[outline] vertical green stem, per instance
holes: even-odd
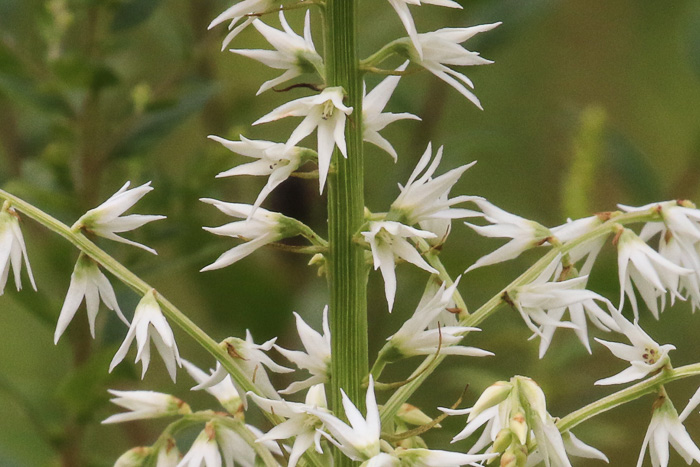
[[[325,32],[327,85],[332,86],[342,86],[347,94],[347,105],[353,107],[353,112],[347,120],[345,132],[347,148],[347,160],[336,150],[334,156],[335,169],[328,178],[328,211],[330,252],[329,256],[330,322],[332,336],[331,407],[337,413],[342,412],[339,391],[341,387],[355,404],[363,410],[364,400],[361,384],[368,371],[366,298],[366,270],[364,262],[364,251],[351,240],[363,223],[364,210],[362,134],[362,92],[357,49],[356,18],[357,0],[326,0]]]

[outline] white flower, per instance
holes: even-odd
[[[491,61],[480,57],[479,53],[466,50],[459,45],[478,33],[487,31],[496,27],[502,23],[494,23],[464,28],[446,28],[431,32],[418,34],[418,42],[422,55],[418,53],[410,58],[413,62],[423,67],[455,89],[481,109],[483,109],[477,97],[465,87],[465,85],[473,89],[473,82],[463,74],[455,71],[445,65],[462,66],[482,65],[494,63]]]
[[[619,235],[618,244],[618,270],[620,285],[620,304],[619,308],[621,311],[624,304],[625,293],[628,296],[633,309],[635,320],[639,316],[636,298],[632,286],[633,282],[642,298],[656,319],[659,319],[659,306],[656,298],[661,297],[663,311],[665,295],[667,291],[673,296],[684,299],[678,292],[679,276],[693,274],[692,270],[678,266],[662,256],[650,247],[633,232],[625,228]]]
[[[407,465],[413,467],[457,467],[465,465],[481,465],[476,462],[481,463],[498,456],[498,453],[477,454],[466,454],[454,452],[438,450],[432,450],[420,448],[414,448],[405,450],[399,448],[396,452],[397,457],[401,462],[401,466]]]
[[[700,210],[696,209],[694,203],[684,200],[655,203],[640,207],[618,206],[628,212],[635,212],[652,211],[659,214],[662,222],[650,222],[645,225],[640,234],[642,240],[647,241],[652,237],[659,233],[659,246],[658,251],[660,255],[674,264],[684,268],[692,270],[692,273],[678,276],[671,276],[669,280],[678,279],[678,283],[670,284],[669,289],[674,290],[679,289],[686,297],[691,299],[693,309],[700,307]],[[670,297],[673,304],[674,295]]]
[[[477,197],[469,198],[482,210],[484,218],[493,225],[481,226],[465,223],[479,234],[486,237],[511,238],[512,240],[496,250],[478,259],[466,272],[482,266],[490,265],[516,258],[523,252],[540,245],[547,241],[553,235],[548,229],[538,223],[507,212],[495,206],[483,198]]]
[[[286,418],[287,420],[272,428],[269,432],[258,438],[257,442],[261,442],[288,439],[294,435],[295,439],[289,457],[288,467],[294,467],[300,458],[312,445],[316,446],[317,452],[321,453],[320,441],[322,424],[321,420],[308,411],[313,410],[325,411],[327,407],[324,384],[317,384],[309,389],[304,403],[297,403],[280,400],[265,399],[252,393],[248,393],[252,400],[264,411]]]
[[[306,324],[302,318],[294,311],[298,333],[306,352],[288,350],[275,345],[275,349],[295,364],[298,368],[307,370],[313,376],[303,381],[291,383],[285,390],[279,392],[283,394],[292,394],[317,384],[326,382],[331,358],[331,336],[328,321],[328,305],[323,309],[323,335],[322,335]]]
[[[616,375],[596,381],[596,385],[622,384],[642,378],[660,369],[670,363],[669,351],[674,350],[675,346],[668,344],[660,346],[636,323],[630,323],[618,312],[614,312],[613,316],[622,333],[626,336],[632,345],[628,345],[615,342],[609,342],[596,338],[595,340],[608,348],[616,357],[630,362],[631,366]]]
[[[125,216],[121,215],[129,209],[148,193],[153,190],[149,182],[136,188],[127,190],[131,182],[126,182],[116,193],[99,206],[88,211],[75,222],[71,228],[72,231],[83,230],[108,239],[138,247],[157,255],[155,250],[139,243],[121,237],[115,234],[137,229],[147,223],[165,218],[165,216],[157,215],[142,215],[134,214]]]
[[[308,409],[309,412],[319,418],[325,424],[325,428],[330,434],[322,430],[321,434],[342,451],[346,456],[355,461],[364,461],[369,460],[380,454],[380,417],[374,391],[374,381],[370,374],[368,388],[366,394],[366,417],[363,416],[341,388],[343,407],[350,426],[330,413],[316,409]]]
[[[246,27],[254,21],[255,15],[270,10],[280,0],[243,0],[230,7],[215,18],[208,27],[208,30],[226,21],[231,21],[229,28],[230,32],[226,37],[223,42],[221,50],[223,51],[234,38]],[[246,19],[239,26],[238,23],[244,18]]]
[[[573,220],[569,219],[565,224],[550,229],[552,234],[564,245],[592,231],[601,225],[603,221],[599,216],[590,216],[590,217]],[[586,257],[586,260],[583,265],[579,270],[579,275],[584,276],[589,275],[596,259],[605,242],[607,236],[598,236],[592,240],[581,244],[568,251],[569,261],[573,264]]]
[[[654,410],[651,421],[644,439],[637,466],[642,466],[648,445],[653,467],[667,467],[669,462],[669,442],[689,466],[694,460],[700,464],[700,450],[690,437],[682,423],[687,416],[698,404],[699,400],[691,399],[680,417],[669,398],[662,394],[663,401]]]
[[[177,447],[175,440],[170,436],[161,446],[159,450],[158,449],[158,454],[155,467],[176,467],[180,459],[180,453]]]
[[[235,415],[244,407],[240,396],[233,383],[230,375],[226,375],[225,378],[216,384],[205,388],[205,390],[216,398],[220,403],[230,414]],[[189,361],[182,359],[183,367],[198,384],[202,384],[210,378],[212,374],[207,374]]]
[[[187,453],[178,464],[178,467],[222,467],[222,460],[217,441],[217,428],[211,421],[206,424],[205,428],[197,437]]]
[[[114,467],[143,467],[148,459],[152,452],[152,448],[140,446],[131,449],[122,454],[114,463]]]
[[[130,411],[123,413],[113,415],[102,421],[103,424],[119,423],[129,421],[157,418],[180,414],[187,414],[192,413],[189,405],[177,398],[168,394],[150,391],[126,391],[108,390],[112,395],[116,396],[111,402]]]
[[[316,70],[323,76],[323,60],[316,51],[312,39],[310,25],[310,11],[306,13],[304,28],[304,37],[297,35],[291,28],[287,22],[282,10],[279,15],[283,31],[270,27],[257,18],[252,24],[267,40],[276,50],[265,50],[231,49],[232,52],[254,59],[274,69],[286,70],[281,76],[263,83],[256,96],[273,87],[310,71]]]
[[[2,274],[0,277],[0,296],[4,293],[5,286],[9,275],[10,266],[14,273],[14,279],[17,290],[21,290],[21,266],[23,257],[32,288],[36,291],[36,286],[29,262],[25,243],[19,225],[19,217],[16,211],[6,201],[3,205],[0,214],[0,267],[2,267]]]
[[[269,176],[268,181],[255,200],[251,214],[255,211],[275,188],[284,181],[308,159],[316,157],[316,153],[308,149],[295,147],[286,152],[284,144],[260,140],[251,140],[241,136],[241,141],[231,141],[213,135],[208,137],[221,144],[231,151],[257,160],[249,163],[243,164],[218,174],[216,178],[242,175]]]
[[[435,234],[410,227],[394,221],[374,221],[369,223],[369,231],[361,232],[364,238],[370,244],[374,262],[374,269],[380,269],[385,283],[385,292],[389,309],[392,310],[396,291],[395,258],[401,258],[433,274],[438,274],[436,269],[429,265],[406,239],[411,238],[436,238]]]
[[[71,277],[70,285],[59,316],[54,336],[54,342],[57,343],[59,339],[73,318],[84,298],[85,299],[91,336],[95,338],[95,320],[99,310],[100,298],[109,309],[115,311],[120,319],[129,327],[129,323],[122,313],[118,305],[114,291],[109,281],[99,268],[98,264],[85,254],[81,253],[77,261]]]
[[[150,362],[150,342],[153,341],[165,364],[169,374],[174,382],[176,378],[176,366],[181,366],[181,362],[174,336],[171,329],[162,313],[155,294],[155,290],[151,289],[142,298],[136,308],[130,328],[122,344],[115,355],[110,365],[110,372],[124,359],[132,342],[136,337],[137,349],[136,362],[142,361],[142,378],[144,377]]]
[[[213,205],[226,215],[246,220],[232,222],[218,227],[204,227],[204,229],[214,234],[240,238],[247,241],[225,252],[213,263],[201,269],[200,272],[218,269],[228,266],[249,255],[259,248],[268,244],[296,234],[285,227],[288,225],[282,222],[286,218],[283,215],[250,205],[237,203],[229,203],[203,197],[200,201]]]
[[[400,113],[396,114],[390,112],[382,113],[389,100],[400,80],[400,76],[388,76],[369,93],[363,96],[363,137],[364,141],[370,142],[390,154],[395,162],[397,159],[397,154],[391,143],[379,134],[386,126],[394,122],[405,119],[422,120],[418,117],[409,113]],[[407,61],[395,70],[400,73],[405,70],[409,62]],[[366,86],[363,88],[366,93]]]
[[[409,4],[420,6],[422,4],[429,4],[461,9],[463,7],[456,2],[451,0],[388,0],[391,5],[395,10],[403,24],[418,54],[421,58],[423,57],[422,48],[414,22],[408,7]]]
[[[340,87],[330,87],[325,89],[319,94],[311,96],[300,98],[284,104],[256,121],[253,125],[265,123],[292,116],[297,117],[305,117],[298,127],[293,131],[285,146],[286,151],[291,150],[297,143],[310,134],[318,127],[317,135],[318,141],[317,149],[318,157],[320,192],[322,193],[330,166],[333,150],[336,145],[344,157],[347,157],[345,137],[345,128],[346,116],[351,114],[353,109],[343,104],[344,90]]]
[[[481,356],[493,355],[493,353],[472,347],[456,346],[462,339],[463,334],[472,331],[479,331],[479,328],[460,326],[447,326],[437,322],[437,317],[449,306],[458,283],[459,279],[447,289],[444,284],[430,297],[423,299],[411,318],[407,320],[395,334],[387,338],[394,351],[398,352],[400,356],[406,357],[414,355],[429,355],[439,353],[445,355]]]
[[[585,276],[557,282],[549,282],[559,265],[559,258],[555,258],[534,281],[528,284],[516,287],[508,293],[508,298],[519,312],[528,327],[533,333],[541,338],[540,351],[540,359],[546,353],[555,329],[559,327],[566,327],[574,329],[582,343],[589,350],[586,321],[586,315],[600,329],[607,331],[611,328],[617,330],[616,322],[594,301],[604,302],[612,313],[614,309],[607,299],[594,292],[584,289],[589,277]],[[564,313],[568,310],[574,323],[562,321]]]
[[[615,321],[610,314],[616,311],[611,303],[607,299],[596,293],[585,289],[588,280],[588,276],[577,277],[567,280],[555,282],[549,282],[553,277],[557,277],[561,266],[558,256],[538,277],[529,284],[517,287],[508,296],[522,316],[526,324],[535,334],[541,338],[539,350],[540,359],[544,356],[551,342],[554,333],[558,327],[568,327],[573,329],[584,346],[591,353],[587,330],[587,318],[597,327],[603,331],[620,330]],[[567,310],[571,318],[571,322],[565,322],[561,320]],[[608,312],[601,308],[595,301],[601,301],[606,305]]]
[[[449,193],[464,172],[477,162],[474,162],[455,168],[440,176],[432,178],[442,158],[443,146],[439,148],[431,164],[430,160],[432,156],[432,146],[430,142],[404,187],[399,185],[401,193],[391,205],[391,211],[399,213],[408,225],[420,224],[421,228],[427,229],[426,223],[433,220],[447,220],[459,218],[480,216],[481,214],[471,210],[451,208],[454,204],[474,200],[472,197],[464,196],[448,199]]]
[[[255,344],[251,332],[247,331],[245,340],[233,337],[224,340],[230,355],[237,355],[236,362],[241,370],[261,391],[264,396],[274,399],[279,400],[279,395],[270,381],[264,366],[277,373],[285,373],[292,372],[292,369],[277,364],[264,353],[272,348],[276,337],[262,344]],[[192,390],[207,389],[222,382],[229,376],[224,367],[217,362],[216,369],[209,378],[192,388]],[[235,380],[231,379],[239,395],[246,393]],[[243,406],[247,409],[247,399],[242,397]]]

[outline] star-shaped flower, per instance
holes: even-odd
[[[398,156],[395,150],[389,141],[379,134],[386,126],[394,122],[405,119],[422,120],[418,117],[409,113],[399,113],[383,112],[384,109],[392,95],[400,79],[400,76],[388,76],[369,93],[363,96],[363,140],[369,142],[390,154],[395,162]],[[405,70],[409,62],[407,61],[396,69],[397,73]],[[366,93],[366,85],[364,90]]]
[[[608,348],[616,357],[630,362],[631,366],[616,375],[596,381],[596,385],[622,384],[640,379],[656,371],[670,363],[669,352],[676,347],[669,344],[659,346],[637,323],[629,323],[618,311],[612,315],[621,331],[625,335],[632,345],[628,345],[615,342],[610,342],[595,338],[595,340]]]
[[[653,467],[667,467],[669,462],[669,442],[689,466],[694,461],[700,463],[700,450],[687,432],[683,424],[686,418],[700,401],[695,394],[679,417],[678,413],[670,400],[664,393],[656,402],[651,421],[644,439],[637,466],[642,467],[648,446]]]
[[[136,308],[130,328],[122,344],[115,355],[110,365],[110,372],[124,359],[132,342],[135,338],[137,342],[137,349],[136,362],[142,361],[142,378],[144,377],[150,362],[150,342],[152,341],[160,354],[173,381],[176,379],[176,366],[182,366],[177,346],[171,329],[162,313],[155,294],[155,290],[151,289],[142,298]]]
[[[353,109],[344,105],[343,101],[345,93],[342,87],[330,87],[325,89],[319,94],[311,96],[300,98],[284,104],[256,121],[253,125],[266,123],[290,116],[299,117],[305,117],[298,127],[293,131],[285,146],[285,150],[289,151],[299,142],[318,128],[317,133],[318,143],[317,147],[318,157],[320,191],[322,193],[330,166],[333,150],[336,145],[344,157],[347,157],[345,137],[345,129],[346,117],[352,113]]]
[[[125,216],[121,215],[129,209],[144,196],[153,189],[149,182],[136,188],[128,189],[130,182],[126,182],[121,189],[99,206],[90,210],[78,219],[70,229],[74,231],[83,230],[108,239],[138,247],[157,255],[155,250],[139,243],[121,237],[115,234],[137,229],[147,223],[165,218],[165,216],[157,215],[142,215],[134,214]]]
[[[129,421],[157,418],[180,414],[187,414],[192,413],[189,405],[177,398],[168,394],[150,391],[126,391],[108,390],[112,395],[116,396],[111,402],[128,410],[128,412],[113,415],[101,422],[104,424],[119,423]]]
[[[374,221],[369,223],[369,230],[361,233],[371,247],[374,263],[374,269],[380,269],[385,283],[385,291],[390,312],[392,309],[396,291],[395,263],[397,258],[407,261],[433,274],[438,274],[437,270],[428,264],[408,241],[407,238],[436,238],[435,234],[410,227],[394,221]]]
[[[21,267],[23,258],[32,287],[36,291],[36,286],[29,262],[25,243],[19,225],[19,217],[15,209],[14,210],[7,201],[3,205],[0,211],[0,268],[2,268],[2,272],[0,276],[0,296],[4,293],[5,286],[9,275],[10,267],[12,267],[14,274],[14,279],[17,290],[21,290]]]
[[[246,330],[246,339],[231,337],[224,341],[229,349],[229,354],[236,355],[236,362],[241,370],[261,391],[265,397],[278,400],[280,397],[270,380],[265,368],[277,373],[288,373],[293,371],[292,369],[279,365],[264,353],[272,348],[276,338],[267,341],[262,344],[256,344],[250,332]],[[217,362],[216,368],[209,378],[192,388],[192,390],[208,389],[224,381],[229,375],[223,366]],[[239,394],[246,394],[234,379],[230,379]],[[243,397],[242,402],[245,409],[247,409],[247,399]]]
[[[316,416],[325,424],[325,428],[328,432],[322,430],[321,434],[325,437],[348,457],[355,461],[367,461],[380,454],[380,419],[374,391],[374,381],[370,374],[368,388],[366,394],[366,417],[363,416],[341,388],[342,403],[346,417],[350,423],[349,425],[329,412],[316,409],[308,409],[308,412]]]
[[[310,412],[314,410],[326,411],[327,407],[324,384],[318,384],[309,388],[304,404],[263,398],[252,393],[248,393],[252,400],[264,411],[286,418],[287,420],[281,423],[259,438],[257,442],[273,441],[295,437],[290,454],[288,467],[296,466],[299,458],[314,444],[318,453],[322,452],[320,444],[322,421]]]
[[[98,264],[85,254],[81,253],[77,261],[71,277],[70,285],[59,316],[53,340],[56,344],[73,318],[84,298],[85,299],[90,330],[93,338],[95,337],[95,320],[99,310],[100,298],[109,309],[115,311],[120,319],[129,327],[129,323],[122,313],[118,305],[114,291],[109,281],[99,268]]]
[[[446,65],[467,66],[491,64],[492,61],[480,57],[478,53],[467,50],[459,45],[479,33],[493,29],[502,23],[495,23],[464,28],[446,28],[431,32],[418,34],[416,53],[411,55],[411,60],[418,65],[423,67],[454,88],[473,103],[480,109],[483,109],[478,98],[464,86],[474,89],[472,81],[463,74],[455,71]]]
[[[693,270],[676,265],[651,248],[631,230],[625,228],[620,233],[617,241],[618,253],[618,270],[620,285],[620,305],[618,309],[622,310],[626,293],[629,298],[636,320],[639,316],[636,297],[632,286],[633,282],[642,298],[656,319],[659,319],[659,310],[658,297],[661,297],[662,304],[661,309],[663,311],[665,294],[669,292],[672,296],[682,299],[684,298],[678,293],[679,277],[693,274]]]
[[[478,327],[452,326],[437,323],[436,319],[450,304],[459,280],[447,289],[444,283],[433,296],[421,301],[421,305],[416,309],[412,317],[407,320],[395,334],[387,339],[394,350],[401,356],[406,357],[416,355],[429,355],[439,353],[445,355],[482,356],[494,355],[493,353],[476,348],[456,345],[461,341],[463,334],[472,331],[479,331]]]
[[[264,176],[269,176],[267,183],[261,191],[253,204],[252,215],[272,191],[308,160],[316,160],[317,154],[310,149],[295,147],[287,151],[284,144],[260,140],[251,140],[241,136],[241,141],[232,141],[216,136],[208,136],[214,141],[218,142],[231,151],[244,156],[257,159],[255,161],[243,164],[218,174],[217,178],[243,175]]]
[[[481,214],[471,210],[454,208],[452,206],[459,203],[475,200],[473,197],[463,196],[448,199],[449,193],[464,172],[477,162],[473,162],[453,169],[437,177],[432,178],[441,161],[443,150],[442,146],[438,149],[431,164],[432,146],[430,142],[409,178],[405,186],[398,185],[401,192],[391,206],[391,211],[398,214],[409,225],[420,224],[421,228],[427,229],[425,223],[436,220],[448,220],[460,218],[481,216]]]
[[[414,5],[429,4],[454,8],[462,9],[462,6],[456,2],[451,0],[388,0],[391,5],[395,10],[403,24],[418,54],[422,58],[423,55],[421,43],[412,17],[408,7],[409,4]]]
[[[310,23],[310,14],[307,10],[304,28],[304,37],[297,35],[288,24],[282,10],[279,15],[283,31],[270,27],[257,18],[252,24],[268,41],[276,50],[272,51],[266,50],[231,49],[232,52],[254,59],[274,69],[287,70],[277,78],[264,82],[258,91],[257,95],[282,83],[308,72],[317,72],[323,77],[324,72],[323,61],[315,49],[311,34]]]
[[[515,258],[525,251],[540,245],[553,235],[551,231],[537,222],[528,220],[500,209],[483,198],[471,196],[470,201],[474,202],[482,211],[484,219],[492,224],[485,226],[480,226],[464,223],[479,234],[486,237],[511,238],[512,240],[496,250],[478,259],[466,272],[470,271],[476,268],[494,264]]]
[[[256,15],[270,10],[279,0],[243,0],[233,5],[216,17],[207,28],[211,29],[224,22],[230,21],[229,28],[230,32],[224,39],[221,50],[223,51],[234,38],[244,29],[255,20]],[[237,24],[243,19],[244,20],[241,24]]]
[[[245,220],[232,222],[218,227],[203,227],[208,231],[214,234],[244,239],[245,243],[236,246],[220,255],[215,262],[201,269],[200,272],[218,269],[228,266],[251,254],[260,247],[287,237],[296,235],[296,231],[290,228],[283,215],[250,205],[238,203],[229,203],[204,197],[201,201],[213,205],[223,213],[230,216],[240,218]]]
[[[279,392],[283,394],[292,394],[317,384],[327,382],[331,357],[331,336],[328,321],[328,305],[323,309],[323,336],[312,328],[294,311],[298,333],[306,352],[289,350],[275,345],[275,349],[291,361],[300,369],[306,370],[313,376],[303,381],[292,382],[286,389]]]

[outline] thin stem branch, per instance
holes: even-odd
[[[559,256],[566,254],[576,247],[601,237],[607,236],[614,232],[618,225],[658,220],[658,213],[651,209],[647,211],[621,213],[617,212],[609,214],[608,219],[596,228],[576,239],[556,246],[522,274],[490,299],[472,314],[460,320],[460,325],[468,327],[477,326],[497,311],[503,302],[504,294],[516,287],[531,283],[553,261]],[[382,424],[390,422],[399,409],[421,385],[424,381],[439,365],[447,355],[441,355],[433,360],[432,356],[427,358],[414,370],[413,375],[420,375],[412,381],[395,392],[381,409],[381,420]]]

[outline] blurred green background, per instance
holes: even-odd
[[[156,190],[141,201],[136,212],[166,214],[168,218],[129,235],[159,250],[157,258],[130,247],[101,242],[104,248],[166,295],[217,340],[251,330],[258,343],[278,335],[281,346],[299,348],[291,311],[297,311],[318,329],[326,300],[325,281],[304,265],[307,259],[273,251],[261,251],[231,267],[201,275],[198,271],[235,243],[201,230],[228,220],[197,200],[203,197],[251,203],[265,181],[251,178],[214,179],[214,175],[245,160],[205,138],[208,134],[284,141],[297,121],[250,127],[250,123],[284,101],[307,94],[302,89],[253,97],[260,83],[279,74],[251,60],[219,50],[225,28],[206,31],[209,21],[231,4],[222,0],[0,0],[0,184],[69,224],[113,193],[128,179],[137,185],[151,180]],[[387,110],[419,114],[424,122],[399,122],[383,132],[400,153],[397,165],[374,147],[367,146],[367,205],[374,211],[386,210],[428,142],[446,147],[442,171],[478,159],[453,192],[482,195],[505,209],[551,226],[623,203],[633,205],[680,197],[700,202],[700,1],[654,2],[626,0],[461,0],[463,11],[428,6],[412,9],[419,31],[503,21],[503,25],[466,43],[496,64],[466,70],[486,111],[479,111],[455,91],[426,72],[403,78]],[[22,227],[40,291],[16,293],[10,284],[0,302],[0,466],[108,466],[129,447],[152,444],[165,422],[138,422],[116,427],[98,424],[116,409],[109,405],[106,388],[149,389],[177,394],[196,408],[215,407],[212,397],[190,392],[191,380],[181,370],[176,387],[168,378],[158,356],[141,384],[140,369],[125,361],[109,376],[108,365],[126,330],[110,313],[101,312],[96,341],[91,339],[81,310],[57,347],[51,337],[77,254],[66,242],[27,219]],[[450,359],[411,401],[436,416],[435,406],[450,406],[468,383],[467,407],[490,383],[519,374],[531,376],[545,388],[550,412],[560,416],[613,391],[591,383],[625,368],[597,343],[591,359],[572,333],[559,330],[544,360],[537,360],[537,344],[514,312],[503,308],[470,343],[497,352],[492,359]],[[648,423],[652,397],[613,411],[576,430],[578,437],[605,451],[614,466],[634,465]],[[402,265],[398,271],[400,287],[394,314],[387,314],[381,278],[370,275],[371,352],[376,351],[417,304],[426,276]],[[673,342],[679,349],[672,354],[675,366],[700,361],[700,315],[681,302],[666,312],[658,325],[644,312],[642,320],[659,343]],[[324,208],[315,182],[289,180],[269,196],[265,207],[293,215],[325,233]],[[532,251],[518,260],[472,272],[462,279],[461,288],[471,309],[486,301],[541,253]],[[404,33],[401,23],[385,1],[361,0],[362,56]],[[442,258],[454,275],[502,243],[479,238],[457,221]],[[618,293],[614,251],[607,246],[590,280],[593,288],[614,300]],[[214,362],[176,329],[180,354],[206,368]],[[456,418],[425,438],[442,449],[466,421]],[[698,385],[697,380],[672,385],[668,391],[679,410]],[[237,48],[269,48],[251,27],[231,45]],[[139,298],[115,282],[121,308],[130,316]],[[386,371],[383,380],[400,380],[417,361]],[[688,420],[690,434],[700,441],[698,414]],[[302,11],[287,14],[294,28],[301,30]],[[577,460],[577,466],[602,464]],[[463,441],[451,448],[469,449]],[[674,453],[670,465],[681,465]]]

